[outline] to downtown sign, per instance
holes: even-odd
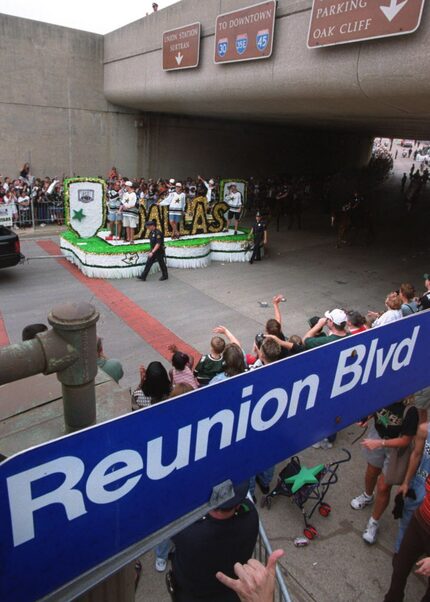
[[[274,30],[276,10],[276,0],[272,0],[231,12],[218,15],[215,30],[215,39],[214,60],[215,64],[238,62],[262,59],[267,59],[272,55]]]
[[[430,329],[430,311],[425,311],[385,326],[361,333],[232,378],[220,383],[121,417],[27,450],[0,463],[0,600],[10,602],[31,602],[49,596],[58,600],[60,588],[80,578],[85,579],[110,559],[135,550],[136,544],[172,522],[207,503],[215,486],[229,479],[236,483],[299,452],[313,443],[430,384],[428,333]]]
[[[201,28],[200,21],[192,24],[164,32],[163,35],[162,57],[163,65],[163,70],[167,71],[176,70],[188,69],[197,67],[199,63],[200,48]]]
[[[425,0],[313,0],[313,4],[307,44],[310,49],[320,47],[407,34],[415,32],[420,24]]]

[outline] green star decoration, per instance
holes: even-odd
[[[302,486],[309,484],[314,484],[318,483],[318,479],[316,477],[324,468],[323,463],[314,467],[308,468],[302,465],[300,472],[292,476],[285,479],[284,482],[287,484],[292,484],[292,488],[291,490],[293,494],[297,492]]]
[[[385,413],[383,414],[378,414],[378,423],[383,425],[384,427],[388,427],[389,423],[389,418],[387,414]]]
[[[80,222],[87,216],[83,213],[83,209],[82,208],[79,210],[73,210],[73,215],[72,219],[77,220]]]

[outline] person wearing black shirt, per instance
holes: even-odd
[[[145,226],[150,230],[149,239],[151,249],[143,273],[138,278],[143,281],[145,281],[153,264],[157,261],[159,265],[162,273],[160,281],[168,280],[168,273],[165,258],[164,236],[162,232],[156,228],[156,223],[153,219],[145,223]]]
[[[261,242],[265,245],[267,244],[267,227],[264,221],[262,221],[262,216],[258,211],[255,218],[255,222],[252,227],[253,244],[254,244],[251,258],[249,262],[251,265],[255,261],[261,261]]]
[[[172,577],[174,585],[176,602],[239,602],[237,594],[221,583],[216,577],[217,572],[221,571],[230,577],[235,577],[234,566],[236,562],[245,563],[252,555],[258,535],[258,514],[253,503],[246,498],[249,483],[245,482],[235,487],[235,497],[173,537],[175,551],[172,560]]]
[[[365,452],[367,466],[365,478],[365,491],[351,501],[351,506],[356,510],[362,509],[366,506],[373,503],[374,497],[373,492],[376,485],[376,492],[374,508],[363,535],[363,540],[369,544],[375,544],[379,527],[379,520],[389,503],[392,484],[387,483],[385,479],[389,465],[393,460],[390,454],[390,449],[402,449],[410,445],[417,431],[419,419],[418,410],[413,406],[408,407],[404,399],[380,410],[373,415],[374,424],[369,430],[368,437],[361,442]],[[366,420],[361,424],[366,425]]]

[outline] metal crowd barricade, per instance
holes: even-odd
[[[41,226],[53,224],[60,222],[64,223],[64,206],[51,201],[41,200],[35,201],[33,198],[31,204],[32,208],[33,222],[34,226]]]
[[[260,519],[259,526],[259,534],[254,551],[253,557],[258,560],[263,564],[266,565],[268,558],[273,551],[269,539]],[[274,602],[293,602],[290,596],[286,585],[285,580],[279,565],[276,565],[276,579],[274,597]]]
[[[28,207],[18,206],[18,212],[17,223],[20,228],[27,228],[33,226],[33,213],[32,202]]]

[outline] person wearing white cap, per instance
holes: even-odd
[[[346,329],[347,323],[347,316],[344,310],[336,308],[330,311],[326,311],[323,317],[318,320],[303,337],[303,342],[306,349],[311,349],[343,338],[349,335]],[[331,447],[336,438],[336,434],[332,434],[321,441],[316,442],[312,447],[326,449]],[[324,334],[323,329],[325,326],[330,334]]]
[[[169,222],[172,228],[172,239],[179,239],[180,235],[179,231],[185,207],[186,198],[182,188],[182,183],[176,181],[175,191],[172,196],[169,207]]]
[[[129,244],[134,244],[134,232],[138,225],[139,219],[139,202],[135,193],[133,183],[130,181],[125,181],[125,187],[126,191],[123,195],[122,198],[120,210],[122,212],[123,222],[123,226],[126,230],[126,239]]]
[[[306,349],[309,349],[335,341],[348,335],[346,328],[347,318],[346,313],[341,309],[334,309],[331,311],[326,311],[324,317],[320,318],[312,328],[304,335],[303,339]],[[322,331],[325,326],[329,331],[329,335],[323,335]]]
[[[241,193],[238,191],[236,183],[231,183],[228,187],[229,192],[225,196],[224,200],[229,206],[229,211],[228,211],[226,227],[223,232],[229,232],[229,225],[231,220],[234,220],[234,234],[237,234],[237,231],[243,202]]]
[[[198,174],[198,179],[203,183],[207,190],[206,195],[207,202],[209,210],[210,208],[211,210],[211,204],[213,205],[215,203],[216,199],[216,187],[215,182],[212,178],[208,181],[207,181],[199,175]]]

